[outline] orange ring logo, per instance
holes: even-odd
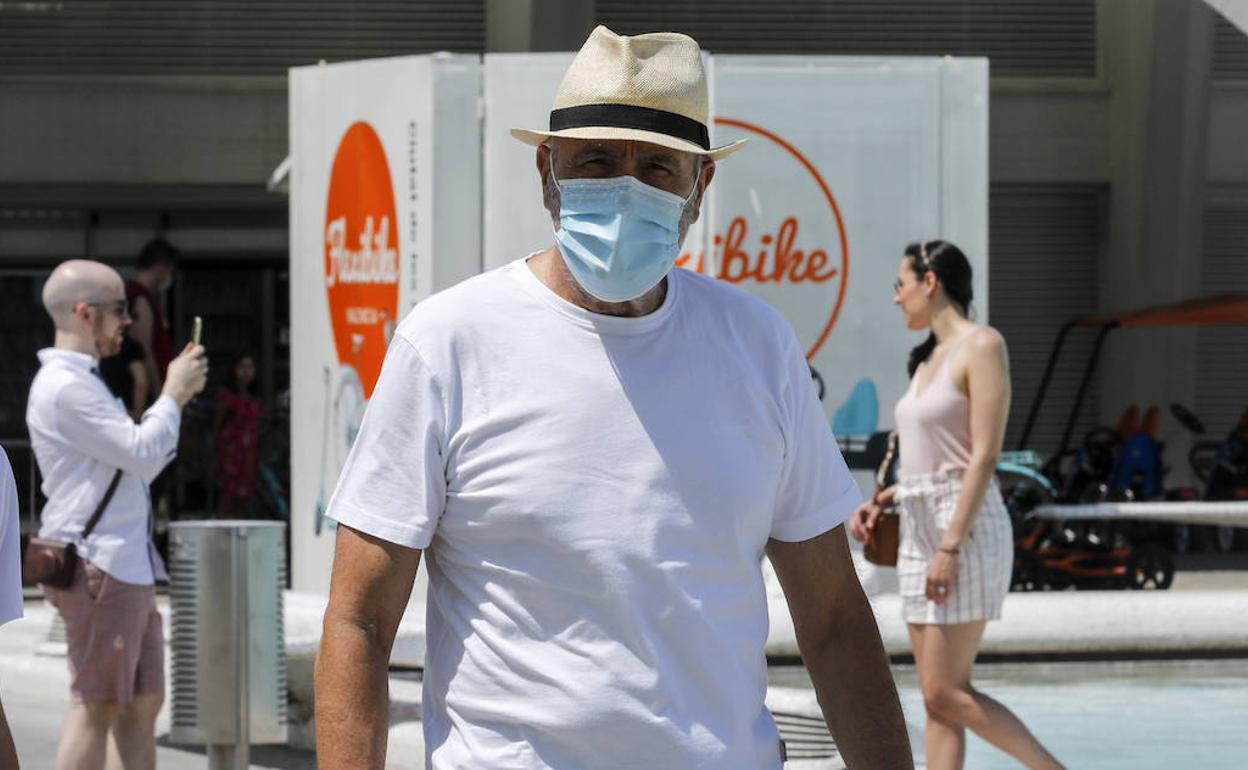
[[[730,118],[715,118],[715,124],[739,129],[763,138],[781,149],[808,173],[826,202],[837,235],[831,244],[818,244],[802,250],[797,243],[801,222],[797,215],[784,216],[773,232],[765,231],[758,237],[757,245],[746,246],[750,230],[749,217],[741,215],[731,216],[724,232],[713,235],[713,254],[718,256],[718,278],[735,283],[752,284],[760,288],[777,284],[809,284],[820,286],[835,285],[835,299],[828,298],[831,306],[826,319],[806,352],[806,359],[812,359],[830,336],[843,306],[847,283],[849,262],[848,240],[839,207],[828,185],[814,165],[793,145],[774,133],[757,125]],[[678,258],[677,265],[705,273],[705,264],[702,253],[695,259],[687,251]],[[829,256],[830,251],[839,252],[839,259]]]
[[[390,172],[381,140],[371,126],[363,121],[352,124],[343,136],[335,155],[330,176],[325,225],[325,282],[338,362],[351,365],[359,376],[365,397],[369,399],[376,384],[397,314],[399,266],[396,208]]]

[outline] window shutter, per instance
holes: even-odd
[[[990,193],[990,266],[991,324],[1003,334],[1009,347],[1013,396],[1005,449],[1016,449],[1061,324],[1097,312],[1102,228],[1102,189],[1096,186],[1062,185],[993,184]],[[1095,332],[1076,329],[1067,338],[1028,446],[1048,458],[1056,450],[1095,339]],[[1099,377],[1093,378],[1071,440],[1073,444],[1099,422]]]

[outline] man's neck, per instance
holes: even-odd
[[[93,341],[89,338],[72,332],[57,330],[54,339],[53,347],[57,349],[81,353],[98,358],[98,352]]]
[[[563,299],[583,309],[597,314],[622,317],[638,317],[648,315],[662,306],[667,292],[667,277],[652,289],[637,299],[618,303],[606,302],[593,297],[578,284],[564,262],[556,247],[552,247],[530,258],[527,264],[537,278],[548,288]]]

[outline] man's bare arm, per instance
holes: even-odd
[[[146,404],[149,400],[150,389],[146,364],[142,361],[133,360],[128,365],[132,380],[132,405],[130,413],[135,422],[141,422]]]
[[[795,543],[771,540],[766,548],[786,597],[795,628],[799,649],[814,685],[827,724],[849,769],[913,770],[913,761],[902,711],[872,610],[864,595],[854,569],[843,526],[838,527],[810,540]]]
[[[166,373],[160,370],[154,354],[153,337],[155,330],[154,312],[146,299],[140,296],[133,300],[133,306],[131,311],[133,320],[130,332],[131,336],[139,343],[144,352],[144,360],[147,370],[150,393],[149,400],[154,400],[159,397]]]
[[[20,765],[15,746],[2,704],[0,704],[0,769],[7,770],[18,770]]]
[[[408,601],[422,552],[387,542],[342,525],[338,528],[328,607],[324,616],[323,634],[315,666],[315,705],[318,766],[322,770],[382,770],[385,764],[389,722],[388,667],[394,637]]]

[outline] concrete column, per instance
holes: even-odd
[[[1106,257],[1101,270],[1101,304],[1103,311],[1117,311],[1187,299],[1198,294],[1202,245],[1201,238],[1209,123],[1209,90],[1214,18],[1207,5],[1186,0],[1100,0],[1102,66],[1110,87],[1111,190],[1108,204]],[[1127,404],[1159,404],[1164,410],[1172,401],[1192,405],[1196,388],[1195,332],[1188,330],[1123,330],[1111,334],[1101,368],[1101,421],[1112,425]],[[1170,421],[1168,459],[1174,470],[1171,484],[1186,479],[1186,433]]]
[[[486,42],[488,52],[508,52],[577,51],[594,26],[595,8],[594,0],[486,0]]]

